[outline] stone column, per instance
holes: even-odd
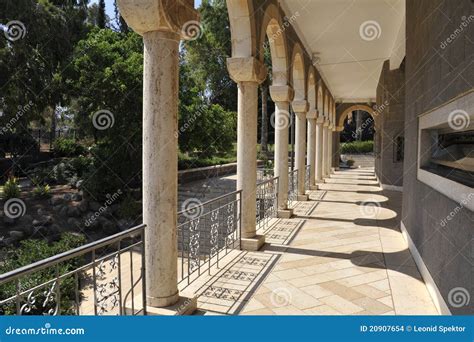
[[[316,172],[315,176],[316,178],[315,183],[319,183],[323,182],[323,151],[324,139],[323,135],[324,129],[324,118],[319,116],[316,122]]]
[[[295,144],[296,156],[296,168],[298,171],[298,201],[307,201],[308,197],[305,193],[306,191],[305,186],[306,164],[305,156],[306,154],[306,116],[308,109],[308,102],[304,100],[298,100],[292,102],[292,107],[296,117],[296,140]]]
[[[241,249],[248,250],[256,251],[262,246],[265,240],[264,235],[256,235],[256,195],[257,173],[257,142],[258,94],[258,85],[266,78],[266,70],[263,64],[253,57],[247,58],[230,58],[226,61],[231,78],[238,84],[238,126],[237,149],[237,189],[242,190],[241,209]]]
[[[307,163],[310,167],[310,180],[309,185],[312,190],[317,189],[315,188],[316,182],[316,144],[317,146],[316,139],[316,126],[317,110],[310,110],[307,115],[308,130],[307,157]]]
[[[324,178],[328,176],[328,150],[329,152],[328,146],[329,140],[328,135],[328,131],[329,123],[326,119],[323,125],[323,144],[322,148],[323,150],[322,173],[322,177]]]
[[[335,152],[334,159],[334,167],[336,171],[339,171],[340,169],[340,131],[341,133],[340,127],[336,127],[334,142],[335,146],[334,147]]]
[[[291,123],[291,117],[289,111],[289,104],[293,97],[293,92],[292,88],[286,85],[276,85],[270,87],[270,93],[272,98],[275,103],[275,151],[274,158],[275,176],[279,177],[278,196],[278,216],[283,218],[292,217],[292,210],[288,209],[288,184],[289,180],[288,175],[289,171],[288,158],[289,130]]]
[[[146,225],[145,240],[146,284],[147,310],[149,314],[171,315],[192,313],[196,308],[196,298],[184,298],[179,296],[177,266],[178,257],[177,224],[177,207],[178,115],[179,43],[181,38],[182,24],[199,18],[191,3],[170,5],[162,0],[143,0],[137,3],[133,0],[119,0],[118,4],[122,15],[132,29],[143,36],[144,48],[143,97],[143,221]],[[166,16],[167,20],[162,20]]]
[[[327,172],[328,176],[330,176],[332,172],[333,162],[333,127],[331,123],[330,126],[328,128],[328,155]]]

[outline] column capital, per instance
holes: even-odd
[[[324,117],[320,116],[317,118],[316,124],[321,125],[323,125],[325,121]]]
[[[274,102],[291,102],[294,96],[294,91],[291,86],[285,85],[274,85],[270,86],[270,93],[271,97]]]
[[[227,68],[230,76],[236,83],[245,82],[255,82],[259,84],[265,80],[267,76],[267,69],[263,63],[257,59],[253,57],[234,57],[230,58],[227,58]]]
[[[293,111],[296,113],[307,113],[309,109],[309,103],[305,100],[293,100],[292,105]]]
[[[148,32],[157,31],[166,31],[180,34],[183,39],[200,35],[202,30],[199,24],[199,15],[193,5],[194,1],[157,0],[117,0],[120,12],[127,23],[136,33],[142,35]]]
[[[314,109],[307,111],[307,118],[308,120],[312,119],[316,120],[318,117],[318,110]]]
[[[336,126],[336,131],[339,132],[343,131],[344,130],[344,126]]]
[[[330,125],[330,121],[326,119],[325,119],[323,123],[324,128],[325,127],[329,127]]]

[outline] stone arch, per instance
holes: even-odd
[[[307,100],[309,104],[309,110],[313,110],[317,108],[317,103],[316,82],[316,77],[315,73],[314,68],[313,66],[310,66],[307,73],[308,77],[307,78]]]
[[[321,81],[318,86],[317,95],[317,102],[318,116],[322,117],[324,114],[324,102],[323,91],[321,83]]]
[[[294,93],[294,100],[304,100],[307,98],[306,93],[306,74],[304,58],[304,52],[300,44],[297,42],[293,48],[292,59],[291,58],[292,63],[291,65],[292,69],[291,76]]]
[[[326,88],[325,92],[324,101],[324,115],[325,119],[329,119],[329,98],[328,91]]]
[[[254,12],[252,0],[242,0],[238,1],[234,0],[226,0],[230,24],[232,47],[232,57],[249,57],[253,56],[256,49],[256,29],[253,14]]]
[[[278,7],[272,3],[265,10],[262,23],[261,35],[258,46],[258,57],[263,64],[264,55],[263,51],[266,40],[267,37],[271,53],[272,67],[272,81],[273,85],[288,85],[288,54],[287,41],[284,28],[283,27],[283,22]]]
[[[373,108],[368,105],[362,104],[355,104],[351,106],[350,106],[344,110],[341,114],[338,119],[338,127],[343,127],[345,119],[349,116],[349,114],[353,112],[353,111],[360,110],[368,112],[372,117],[374,119],[374,123],[378,122],[378,114]]]

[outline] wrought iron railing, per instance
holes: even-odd
[[[305,189],[306,191],[310,189],[310,185],[311,169],[311,165],[307,165],[305,169]]]
[[[274,169],[272,168],[258,168],[257,171],[257,182],[261,182],[272,178],[274,177]]]
[[[219,261],[225,256],[235,249],[240,249],[240,229],[241,222],[240,217],[242,196],[241,191],[236,191],[200,204],[198,200],[194,201],[195,205],[189,207],[178,214],[178,245],[179,257],[178,266],[179,284],[188,285],[206,271],[210,272],[211,268],[215,265],[219,266]]]
[[[295,204],[297,200],[298,190],[298,172],[300,172],[296,169],[294,170],[289,172],[288,179],[288,206],[291,207]]]
[[[271,219],[277,217],[278,205],[278,186],[279,178],[275,177],[262,182],[257,184],[256,200],[257,230],[262,229],[265,231],[269,228],[269,224]]]
[[[0,275],[0,315],[128,315],[146,314],[146,307],[144,245],[145,226],[141,225],[131,229],[20,268]]]

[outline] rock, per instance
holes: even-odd
[[[64,231],[65,231],[65,229],[61,229],[63,228],[57,224],[53,224],[49,229],[50,229],[51,233],[56,234],[60,233]]]
[[[40,216],[44,215],[44,213],[43,209],[39,208],[37,211],[37,214]]]
[[[81,195],[77,193],[75,194],[73,194],[71,198],[73,202],[74,201],[81,201],[82,199],[82,195]]]
[[[34,230],[34,228],[32,224],[31,223],[29,224],[19,225],[18,230],[19,231],[23,232],[25,235],[29,236],[33,234]]]
[[[101,206],[102,205],[97,202],[93,201],[89,203],[89,206],[92,211],[97,212],[100,210]]]
[[[37,237],[46,237],[48,235],[48,231],[47,227],[43,226],[36,226],[38,227],[34,227],[34,230],[32,236]]]
[[[47,215],[42,218],[42,222],[46,225],[51,225],[54,221],[54,219],[51,215]]]
[[[59,204],[60,205],[55,205],[53,208],[54,211],[59,212],[60,212],[60,211],[63,207],[63,205]]]
[[[67,193],[63,195],[63,199],[66,201],[71,201],[72,196],[70,195],[72,194]]]
[[[99,220],[100,224],[103,230],[107,235],[111,235],[116,233],[120,230],[119,229],[118,225],[106,218],[102,216],[98,218],[100,219]]]
[[[88,201],[83,199],[80,203],[78,207],[81,212],[83,213],[87,212],[89,206]]]
[[[80,217],[81,215],[81,213],[78,207],[69,207],[67,211],[67,216],[72,217]]]
[[[59,213],[61,216],[66,216],[68,215],[68,211],[69,207],[65,205],[66,206],[62,206],[61,211],[60,209]]]
[[[50,204],[53,206],[58,206],[64,203],[64,199],[60,197],[54,197],[50,199]]]
[[[36,219],[35,218],[32,222],[33,227],[37,227],[42,225],[42,222],[40,220]]]
[[[84,181],[83,180],[79,180],[78,182],[77,180],[76,186],[79,190],[80,189]]]
[[[3,218],[3,222],[8,225],[12,225],[16,222],[15,221],[14,219],[7,216],[6,216]]]
[[[24,232],[20,231],[13,230],[15,231],[10,231],[9,233],[10,237],[16,240],[21,240],[24,236],[25,235]]]
[[[15,238],[10,237],[8,238],[6,238],[2,240],[2,242],[3,246],[8,247],[13,245],[17,240],[13,239]]]
[[[82,228],[83,225],[78,219],[74,218],[69,218],[67,221],[68,227],[69,225],[68,229],[78,229]]]

